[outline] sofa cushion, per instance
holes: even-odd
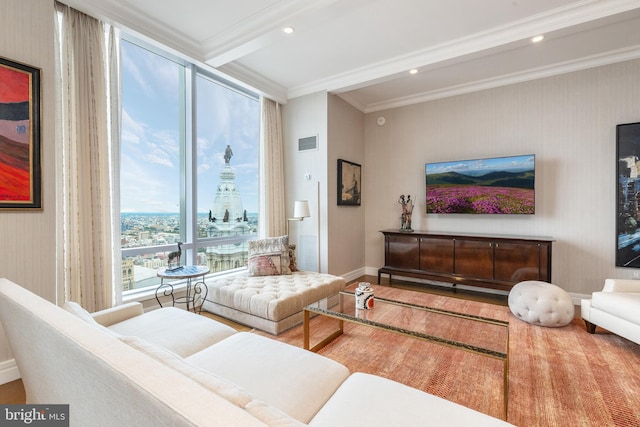
[[[250,276],[264,276],[286,274],[291,274],[288,239],[288,235],[257,240],[248,241],[248,268]]]
[[[591,305],[592,308],[607,312],[635,324],[640,324],[640,316],[638,316],[638,309],[640,306],[640,293],[624,292],[593,292],[592,296]]]
[[[243,408],[260,420],[273,427],[297,427],[303,425],[276,408],[254,398],[245,391],[236,385],[211,373],[198,368],[188,363],[182,358],[163,347],[148,342],[138,337],[122,337],[121,341],[157,360],[169,367],[192,379],[211,391],[219,395],[237,406]]]
[[[121,341],[172,368],[193,379],[210,390],[218,394],[238,406],[243,407],[252,399],[250,395],[228,381],[225,380],[185,362],[184,359],[167,349],[149,342],[139,337],[131,336],[121,337]]]
[[[289,416],[277,408],[261,400],[255,399],[246,404],[244,409],[257,418],[270,426],[277,427],[302,427],[306,425]]]
[[[240,332],[186,359],[190,363],[226,379],[240,386],[258,399],[263,400],[303,423],[307,423],[332,395],[349,374],[346,367],[330,359],[288,344],[250,333]]]
[[[157,344],[170,350],[182,357],[191,355],[236,333],[235,329],[206,317],[181,309],[173,307],[166,307],[150,311],[143,314],[112,325],[107,328],[123,336],[138,336],[152,343]]]
[[[308,426],[314,427],[355,426],[379,427],[396,426],[411,426],[426,425],[455,427],[480,426],[486,427],[497,426],[510,426],[511,424],[444,399],[384,378],[364,373],[354,373],[345,381],[311,421]]]

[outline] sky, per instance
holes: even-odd
[[[451,172],[481,174],[482,172],[503,171],[517,171],[532,170],[534,167],[535,155],[524,155],[522,156],[515,156],[472,160],[432,163],[426,164],[426,174],[431,174]]]
[[[123,41],[122,48],[122,121],[121,154],[121,212],[178,212],[180,199],[180,117],[185,115],[181,95],[183,88],[182,66],[165,58]],[[197,158],[197,183],[198,213],[207,212],[212,208],[220,173],[224,168],[224,154],[227,144],[231,145],[234,154],[230,163],[236,174],[236,183],[242,197],[244,209],[250,212],[258,212],[258,152],[260,107],[258,101],[199,76],[196,80]]]

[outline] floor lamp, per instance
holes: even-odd
[[[293,218],[289,218],[287,221],[287,235],[289,235],[289,221],[302,221],[306,218],[310,217],[310,211],[309,204],[308,200],[302,200],[298,201],[295,201]]]

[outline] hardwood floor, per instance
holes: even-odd
[[[441,286],[418,284],[411,282],[394,279],[391,284],[391,286],[411,290],[426,292],[458,298],[496,304],[506,306],[507,304],[507,295],[491,294],[483,292],[477,292]],[[0,386],[0,403],[7,404],[25,404],[25,391],[21,380],[17,380]],[[204,312],[201,314],[227,324],[239,330],[252,330],[250,328],[209,313]],[[361,282],[368,282],[373,284],[377,284],[377,276],[362,276],[348,283]],[[380,285],[390,286],[390,285],[388,278],[382,278]]]
[[[7,404],[22,404],[26,403],[25,391],[21,380],[20,379],[1,385],[0,386],[0,403]]]

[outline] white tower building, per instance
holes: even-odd
[[[232,155],[231,148],[227,146],[225,157],[225,168],[220,175],[220,182],[217,187],[213,207],[210,212],[207,228],[207,237],[216,237],[232,236],[240,234],[248,234],[254,231],[249,226],[246,212],[243,208],[242,199],[235,182],[236,176],[230,165],[230,159]],[[248,256],[248,252],[246,243],[220,245],[207,248],[207,263],[213,273],[246,266]]]

